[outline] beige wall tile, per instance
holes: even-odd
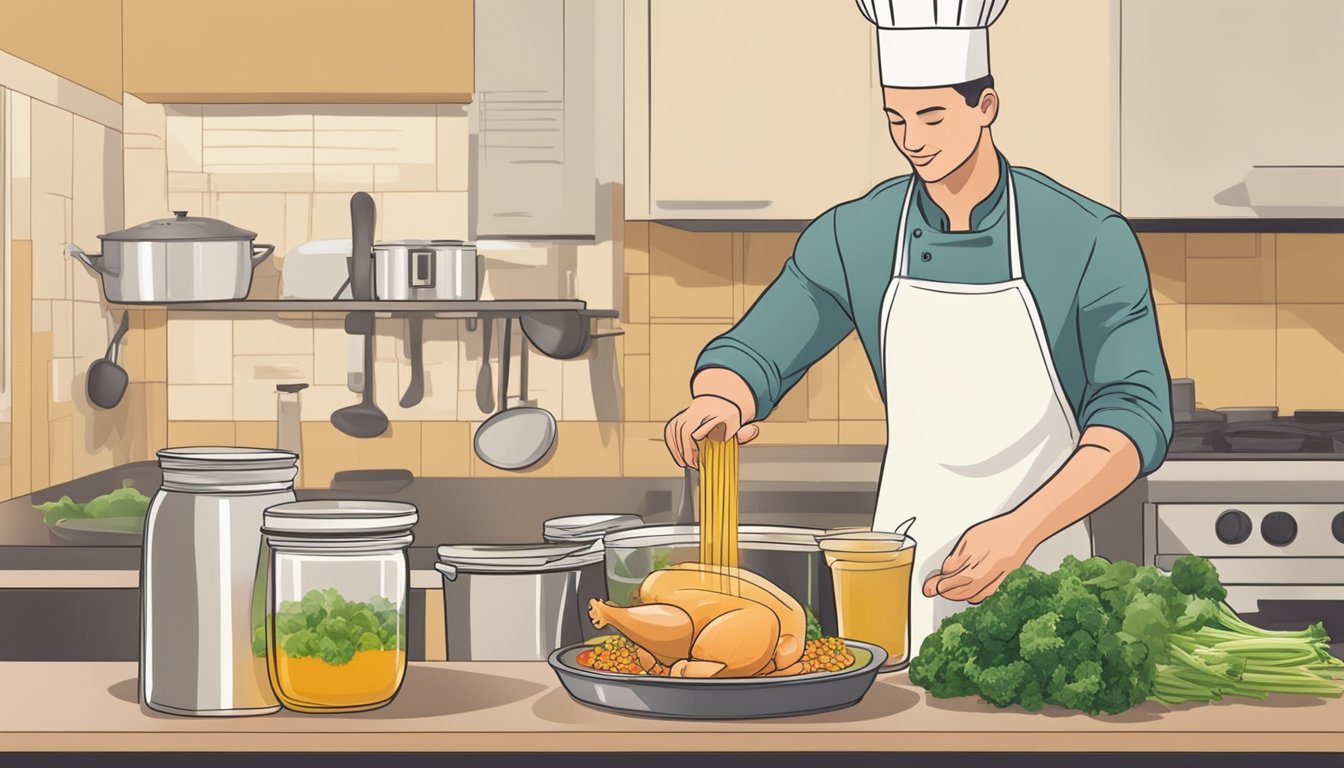
[[[88,302],[73,302],[74,335],[73,340],[73,356],[79,358],[94,359],[104,355],[114,329],[113,316],[119,324],[121,316],[119,312],[114,315],[101,305]]]
[[[33,488],[31,482],[31,451],[21,450],[25,446],[30,446],[35,424],[40,423],[31,409],[17,406],[31,402],[34,390],[31,378],[20,374],[12,377],[12,421],[11,493],[26,494]],[[10,297],[16,306],[28,306],[32,300],[32,242],[25,240],[13,240],[11,244],[10,281]],[[9,338],[10,346],[8,350],[14,371],[32,370],[34,340],[37,335],[32,332],[32,316],[20,311],[11,313],[13,322]]]
[[[622,323],[621,328],[624,333],[623,341],[625,354],[649,354],[650,325],[643,323]]]
[[[1246,233],[1190,233],[1185,236],[1187,258],[1256,259],[1259,251],[1256,234]]]
[[[600,418],[604,412],[596,409],[593,403],[594,395],[588,367],[591,361],[584,359],[569,361],[554,360],[533,349],[529,353],[528,399],[532,404],[551,411],[557,418],[568,418],[566,408],[572,408],[577,414],[581,408],[588,412],[594,412]],[[511,363],[510,392],[521,393],[520,356],[515,355]],[[619,399],[619,385],[613,385],[609,382],[601,389],[608,397],[615,396]],[[570,393],[571,380],[576,393]],[[610,418],[619,419],[619,413]],[[577,402],[569,401],[572,395]],[[500,373],[496,371],[496,383]],[[601,370],[607,365],[604,360]]]
[[[275,447],[277,442],[276,422],[272,421],[240,421],[235,423],[235,441],[237,445],[246,447],[269,448]]]
[[[416,164],[394,165],[382,164],[374,166],[374,189],[381,191],[429,192],[438,190],[438,167],[434,164]]]
[[[74,450],[73,419],[69,416],[55,420],[49,424],[49,483],[54,484],[68,482],[74,478],[73,462]]]
[[[51,332],[53,329],[53,305],[55,302],[51,300],[35,300],[31,302],[32,308],[32,321],[31,330],[37,332]]]
[[[10,100],[7,124],[10,151],[8,171],[11,183],[8,198],[10,213],[10,223],[9,238],[13,240],[29,240],[31,236],[31,198],[32,194],[31,143],[31,98],[11,90],[9,94]],[[26,476],[23,481],[26,485]]]
[[[358,466],[362,469],[406,469],[417,475],[421,473],[421,453],[422,441],[421,424],[417,422],[392,422],[387,431],[378,437],[358,440]]]
[[[31,137],[32,188],[34,195],[57,194],[68,198],[72,196],[73,162],[73,114],[38,100],[32,100],[31,105],[32,132]]]
[[[327,421],[303,422],[301,435],[303,455],[300,461],[302,472],[302,486],[310,488],[329,488],[336,472],[359,468],[358,453],[360,440],[343,434]]]
[[[809,419],[828,420],[839,419],[840,382],[839,352],[833,351],[811,366],[804,382],[808,390],[808,415]]]
[[[622,318],[622,322],[639,323],[648,323],[650,319],[650,286],[651,280],[648,275],[627,275],[625,279],[624,302]]]
[[[675,464],[665,445],[663,438],[665,422],[626,422],[623,426],[623,471],[627,477],[680,477],[684,471]]]
[[[166,116],[166,146],[168,169],[172,171],[199,172],[203,166],[203,124],[202,109],[200,105],[181,105]]]
[[[1325,408],[1344,409],[1344,305],[1306,304],[1280,304],[1277,309],[1277,403],[1284,414],[1299,409]]]
[[[286,230],[285,196],[277,193],[256,193],[252,194],[219,194],[213,196],[213,215],[233,225],[259,233],[256,242],[274,244],[278,253],[283,255],[293,244],[282,241]],[[258,277],[263,269],[274,272],[275,259],[269,259],[257,268]]]
[[[195,317],[178,315],[167,324],[167,345],[168,379],[173,384],[230,384],[234,381],[233,358],[233,321],[226,315]]]
[[[650,355],[627,355],[624,360],[624,379],[623,395],[625,420],[630,421],[646,421],[650,418],[650,394],[651,390]]]
[[[205,446],[232,446],[236,444],[235,425],[233,421],[169,421],[167,432],[168,447]]]
[[[72,241],[78,243],[97,243],[97,235],[109,233],[112,219],[121,217],[119,210],[114,217],[109,210],[110,206],[120,207],[120,199],[104,200],[107,189],[105,178],[117,169],[110,166],[111,154],[120,155],[121,146],[110,147],[107,142],[108,128],[76,115],[73,119]]]
[[[214,198],[202,192],[169,192],[168,197],[168,205],[172,211],[185,211],[194,216],[206,216],[214,213],[207,201]]]
[[[233,421],[233,389],[231,385],[187,385],[169,384],[168,389],[168,416],[171,421]]]
[[[202,166],[205,172],[215,173],[228,166],[252,166],[263,168],[270,166],[299,166],[313,163],[314,149],[309,146],[212,146],[208,143],[203,147]]]
[[[1273,303],[1275,299],[1275,247],[1274,235],[1246,235],[1234,240],[1225,235],[1189,234],[1186,239],[1188,252],[1186,296],[1189,303],[1213,304],[1250,303]],[[1235,256],[1217,257],[1213,253],[1235,253]],[[1225,242],[1230,244],[1225,251],[1219,244]],[[1215,238],[1206,242],[1206,237]]]
[[[232,358],[233,419],[240,421],[263,421],[275,419],[277,406],[276,385],[288,383],[307,383],[313,380],[313,359],[311,355],[243,355]]]
[[[314,142],[312,130],[298,128],[285,130],[245,128],[228,129],[212,128],[203,134],[202,146],[214,149],[259,149],[282,148],[312,149]]]
[[[1273,405],[1276,401],[1275,364],[1276,342],[1276,310],[1274,306],[1244,305],[1189,305],[1187,309],[1187,375],[1195,379],[1198,406],[1205,407]]]
[[[772,418],[760,425],[761,433],[752,445],[833,445],[838,443],[838,421],[777,422]]]
[[[124,153],[124,184],[125,220],[130,223],[137,224],[169,216],[170,212],[167,193],[167,174],[166,155],[163,149],[127,149]]]
[[[233,337],[234,355],[275,354],[313,354],[313,329],[311,320],[256,318],[234,318]]]
[[[557,441],[554,453],[549,462],[555,476],[566,477],[616,477],[622,475],[622,425],[618,422],[583,421],[579,422],[563,421],[558,423]]]
[[[144,379],[150,382],[167,383],[167,310],[158,308],[144,310],[144,346],[145,350]]]
[[[708,319],[731,318],[733,314],[733,236],[729,233],[697,233],[655,224],[650,231],[650,314],[656,318],[699,318]]]
[[[767,286],[777,278],[784,264],[792,254],[799,234],[787,232],[785,233],[743,233],[744,261],[743,281],[744,297],[744,310],[752,305]]]
[[[665,420],[686,406],[690,399],[690,382],[695,362],[704,346],[713,338],[727,330],[730,325],[722,324],[652,325],[650,340],[650,371],[657,374],[651,376],[650,399],[650,419]]]
[[[437,151],[437,111],[434,105],[417,104],[392,106],[360,105],[325,107],[313,118],[316,163],[434,163]]]
[[[50,455],[49,451],[50,435],[48,424],[50,415],[49,382],[50,369],[49,362],[52,356],[52,340],[50,334],[32,333],[31,338],[31,360],[28,379],[29,383],[31,424],[31,462],[30,479],[32,488],[41,489],[50,485]]]
[[[650,267],[649,244],[650,223],[645,221],[626,221],[624,225],[624,270],[626,274],[648,274]]]
[[[350,201],[352,193],[317,193],[312,195],[309,238],[313,240],[350,238],[351,234]],[[387,240],[383,235],[383,218],[382,195],[378,193],[371,193],[378,212],[375,228],[375,240]]]
[[[63,254],[64,247],[70,240],[67,224],[69,220],[67,214],[70,206],[68,198],[49,193],[34,193],[32,220],[33,263],[33,297],[41,299],[69,299],[67,292],[67,272],[72,269],[71,259]],[[90,245],[93,253],[97,253],[97,245]]]
[[[344,192],[348,194],[358,191],[372,192],[374,188],[374,166],[366,164],[362,165],[350,164],[352,165],[319,165],[314,167],[314,192]]]
[[[1277,234],[1276,238],[1277,264],[1277,301],[1284,303],[1336,303],[1344,300],[1344,234]]]
[[[466,192],[385,192],[378,210],[379,218],[383,221],[382,238],[388,240],[415,238],[466,239],[468,235],[468,198]]]
[[[313,191],[313,165],[306,163],[294,164],[276,164],[266,165],[254,164],[204,165],[204,171],[210,174],[211,191],[222,193],[237,192],[283,192],[304,193]]]
[[[469,477],[471,472],[471,427],[467,422],[447,421],[428,421],[421,424],[421,474],[428,477]]]
[[[795,386],[786,393],[784,397],[770,414],[768,420],[773,423],[794,422],[805,422],[809,420],[809,389],[808,378],[806,374]]]
[[[147,103],[130,94],[123,94],[123,129],[128,137],[133,136],[158,140],[157,147],[162,148],[164,145],[163,141],[166,135],[166,115],[169,110],[179,113],[178,105],[166,106],[159,103]]]
[[[887,441],[887,426],[885,421],[840,421],[838,425],[838,442],[842,445],[884,445]]]
[[[75,359],[58,357],[52,359],[50,363],[51,367],[49,381],[51,390],[49,396],[53,403],[68,403],[72,401],[72,391],[76,382]],[[80,382],[84,381],[81,373]]]
[[[309,231],[312,203],[310,195],[290,193],[285,195],[285,219],[284,242],[291,248],[310,240]],[[277,253],[279,263],[283,265],[284,253]]]
[[[1186,325],[1187,307],[1183,305],[1157,305],[1156,309],[1163,352],[1168,366],[1170,376],[1176,378],[1186,377],[1187,369],[1187,334]]]
[[[319,385],[346,385],[349,366],[349,336],[345,333],[343,320],[313,320],[314,379],[312,383]]]
[[[126,370],[131,381],[141,383],[145,382],[145,310],[129,310],[129,328],[120,345],[118,357],[118,364]]]
[[[424,591],[424,606],[423,611],[425,631],[424,648],[424,660],[429,661],[447,661],[445,603],[443,589],[430,589]]]
[[[203,193],[210,192],[210,175],[203,172],[168,171],[167,179],[170,201],[174,194],[191,193]],[[194,213],[204,210],[203,204],[199,204],[190,211]],[[187,199],[185,195],[182,199]]]
[[[438,189],[445,191],[466,191],[469,187],[469,122],[465,112],[453,107],[451,112],[441,105],[436,120],[437,162]]]
[[[42,328],[35,315],[33,329],[36,333],[48,329],[51,333],[53,348],[53,355],[71,358],[74,354],[74,302],[66,300],[55,300],[46,303],[50,308],[51,315],[46,328]]]
[[[11,177],[11,186],[9,198],[11,217],[11,239],[22,240],[31,240],[31,222],[32,218],[31,209],[31,178],[26,177]]]
[[[618,245],[609,240],[592,244],[582,243],[574,245],[576,265],[574,284],[574,297],[587,302],[588,307],[594,309],[616,308],[619,304],[619,287],[624,283],[617,256]]]
[[[1155,304],[1181,303],[1185,301],[1186,263],[1185,233],[1142,233],[1138,236],[1149,272]]]
[[[885,408],[877,388],[872,368],[857,334],[852,333],[840,343],[837,350],[839,370],[839,414],[841,420],[885,420]]]
[[[563,419],[567,421],[619,421],[623,412],[620,394],[620,382],[615,355],[609,352],[611,346],[607,345],[602,353],[591,353],[583,358],[563,362]]]

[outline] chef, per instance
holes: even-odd
[[[989,66],[988,31],[1008,0],[858,0],[864,15],[876,26],[884,107],[893,140],[914,172],[883,182],[859,199],[838,204],[808,224],[780,274],[738,324],[706,345],[695,366],[689,405],[666,423],[665,442],[678,465],[697,465],[696,442],[721,423],[744,444],[757,436],[760,423],[810,368],[853,331],[862,343],[886,406],[887,440],[872,528],[886,532],[913,516],[916,553],[911,606],[911,647],[917,649],[945,616],[992,595],[1007,574],[1025,563],[1051,571],[1067,556],[1091,556],[1087,516],[1163,461],[1172,430],[1169,385],[1144,259],[1132,229],[1121,215],[1069,189],[1040,171],[1014,166],[996,149],[991,128],[1001,107]]]

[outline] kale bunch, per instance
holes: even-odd
[[[405,616],[392,602],[381,596],[373,596],[368,602],[348,601],[334,588],[311,590],[299,601],[284,601],[273,618],[278,647],[290,658],[317,657],[332,665],[341,665],[350,661],[357,652],[368,650],[401,650],[405,649],[406,627]],[[265,626],[257,626],[253,635],[253,653],[258,656],[266,656]]]
[[[1328,655],[1328,640],[1320,623],[1300,632],[1269,632],[1244,623],[1223,601],[1227,594],[1210,562],[1191,556],[1175,562],[1170,577],[1155,568],[1095,557],[1080,561],[1069,556],[1053,574],[1026,565],[1009,575],[994,594],[981,603],[945,619],[937,631],[926,638],[910,667],[910,679],[940,698],[976,695],[1001,708],[1016,704],[1035,712],[1048,703],[1089,713],[1119,713],[1151,697],[1166,702],[1219,700],[1223,694],[1264,697],[1269,691],[1339,696],[1343,690],[1344,664]]]

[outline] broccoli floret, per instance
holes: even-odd
[[[1215,567],[1205,559],[1196,557],[1184,557],[1173,564],[1170,580],[1175,588],[1188,595],[1205,598],[1219,602],[1225,600],[1227,592],[1220,582]]]

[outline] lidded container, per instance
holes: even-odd
[[[913,588],[912,573],[916,541],[907,535],[869,531],[847,531],[821,537],[818,543],[832,572],[839,634],[844,638],[880,645],[887,653],[887,659],[880,671],[893,671],[906,668],[911,657],[910,636],[910,602]]]
[[[266,714],[280,709],[269,683],[264,656],[256,657],[252,648],[254,617],[260,617],[262,593],[257,590],[263,512],[270,506],[294,501],[293,484],[297,471],[297,454],[281,450],[233,447],[181,447],[158,451],[163,480],[147,511],[141,575],[142,593],[140,673],[140,700],[149,708],[170,714],[220,716]]]
[[[258,629],[258,650],[266,657],[271,687],[285,708],[303,712],[350,712],[378,708],[393,700],[404,679],[407,659],[407,620],[409,573],[407,550],[413,539],[411,531],[419,515],[411,504],[374,501],[322,500],[280,504],[266,510],[262,530],[267,548],[265,617]]]
[[[440,545],[436,568],[443,576],[448,661],[500,661],[545,660],[554,649],[583,640],[587,606],[578,599],[603,580],[601,544],[570,543],[562,544],[533,544],[511,545],[476,544]]]

